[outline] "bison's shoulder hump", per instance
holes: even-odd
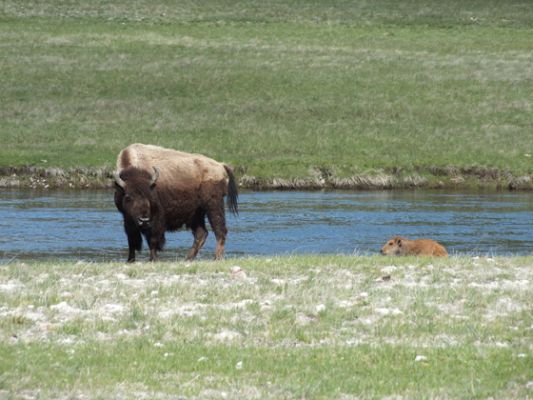
[[[161,147],[153,145],[148,145],[136,143],[130,145],[121,151],[117,160],[117,170],[121,170],[129,167],[133,167],[150,171],[156,167],[160,173],[160,182],[170,183],[179,181],[193,183],[193,182],[200,183],[206,181],[218,181],[227,179],[227,172],[223,164],[215,160],[200,154],[189,153]]]

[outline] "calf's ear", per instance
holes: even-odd
[[[397,243],[400,248],[402,245],[402,240],[401,239],[397,239]]]

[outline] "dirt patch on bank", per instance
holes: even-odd
[[[77,189],[88,188],[93,189],[111,187],[113,182],[113,172],[111,168],[67,168],[69,169],[57,168],[27,167],[2,167],[0,170],[0,187],[15,188],[48,189]]]
[[[256,190],[322,190],[326,189],[355,190],[431,189],[446,189],[450,190],[473,189],[524,190],[533,190],[533,174],[517,176],[507,171],[476,166],[470,167],[442,167],[432,166],[427,168],[415,167],[414,171],[406,171],[401,168],[389,168],[366,174],[360,174],[347,177],[341,177],[324,168],[312,169],[308,177],[296,178],[269,178],[257,177],[244,174],[239,179],[239,187]],[[113,184],[113,169],[109,167],[93,168],[47,168],[29,166],[0,168],[0,187],[9,188],[53,189],[92,189],[111,188]]]

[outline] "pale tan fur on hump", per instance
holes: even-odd
[[[178,176],[182,179],[191,180],[199,182],[228,180],[228,176],[223,164],[203,155],[183,152],[152,145],[147,145],[136,143],[127,147],[120,152],[117,161],[117,170],[119,171],[129,166],[134,167],[152,172],[155,166],[160,172],[159,182],[169,182],[174,181]]]

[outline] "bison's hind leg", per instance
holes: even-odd
[[[203,246],[207,238],[208,234],[205,224],[205,214],[203,211],[197,213],[194,218],[192,223],[190,225],[194,238],[193,244],[187,255],[187,260],[193,260],[197,255],[200,250]]]
[[[223,258],[224,253],[224,249],[227,232],[225,217],[224,204],[222,199],[218,204],[214,205],[208,210],[207,215],[211,226],[215,234],[216,240],[215,260],[219,260]]]
[[[201,188],[200,196],[202,200],[202,207],[206,212],[208,219],[216,238],[215,260],[218,260],[222,258],[224,253],[224,247],[227,233],[224,204],[224,197],[226,194],[226,184],[223,180],[219,182],[204,183]]]

